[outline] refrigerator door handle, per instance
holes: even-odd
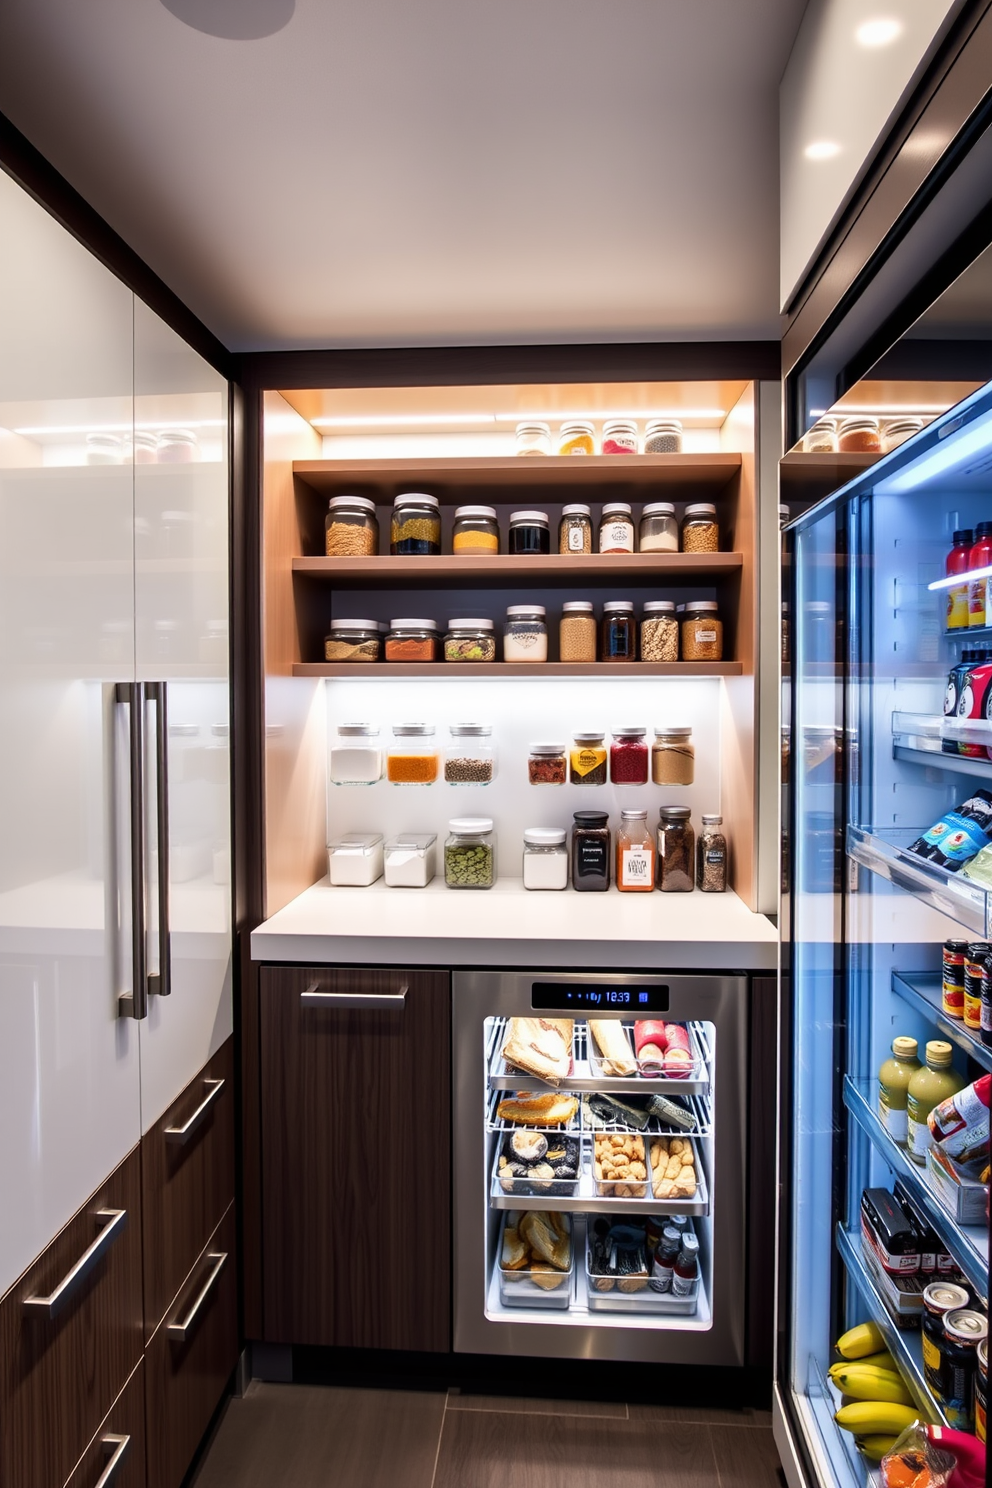
[[[163,681],[146,684],[146,697],[155,703],[156,719],[156,828],[158,869],[157,880],[159,971],[148,976],[148,991],[150,995],[167,996],[171,994],[171,946],[169,908],[169,822],[167,684]]]
[[[129,800],[131,879],[132,983],[131,991],[122,993],[119,998],[119,1015],[141,1020],[148,1016],[145,941],[146,937],[144,863],[145,836],[144,825],[144,732],[145,686],[141,682],[117,683],[116,701],[129,707]]]
[[[408,984],[402,985],[396,993],[368,994],[322,991],[318,981],[313,981],[300,995],[301,1007],[310,1009],[323,1008],[345,1010],[403,1010],[408,989]]]

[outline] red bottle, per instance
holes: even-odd
[[[989,588],[989,576],[969,580],[969,628],[985,627],[992,617],[992,607],[989,603],[992,593]],[[976,539],[968,553],[968,571],[992,566],[992,522],[980,522],[975,529]]]
[[[686,1297],[694,1294],[698,1277],[698,1262],[699,1240],[693,1233],[683,1236],[681,1252],[674,1264],[671,1285],[672,1295]]]
[[[970,529],[962,529],[954,532],[952,549],[948,552],[945,564],[945,576],[967,573],[969,567],[970,551],[974,541],[974,532]],[[948,630],[967,628],[969,616],[969,587],[967,583],[952,586],[947,589],[947,626]]]

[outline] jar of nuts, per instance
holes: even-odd
[[[708,503],[695,503],[687,506],[684,513],[682,525],[682,551],[691,553],[718,552],[720,544],[720,538],[715,505]]]
[[[679,623],[676,617],[674,601],[649,601],[644,604],[640,636],[640,660],[647,662],[677,662],[679,658]]]
[[[723,627],[718,615],[718,604],[714,601],[694,601],[686,605],[681,630],[683,661],[721,661],[723,656]]]
[[[325,556],[365,556],[378,554],[379,531],[374,502],[367,498],[354,495],[342,495],[331,498],[325,522]]]

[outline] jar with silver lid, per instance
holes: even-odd
[[[559,527],[559,554],[588,554],[592,552],[592,526],[591,511],[587,504],[568,504],[563,507]]]
[[[605,455],[633,455],[638,453],[638,427],[636,421],[625,419],[613,419],[604,422],[602,430],[601,453]]]
[[[723,820],[722,814],[703,814],[701,818],[702,825],[697,842],[697,856],[696,885],[702,892],[721,893],[727,890],[728,855],[726,838],[721,829]]]
[[[542,663],[547,661],[548,643],[545,607],[536,605],[515,605],[507,607],[503,638],[503,660],[507,663]]]
[[[517,423],[515,432],[516,454],[525,457],[551,455],[551,433],[549,424],[539,421]]]
[[[634,527],[630,504],[625,502],[607,502],[603,507],[599,526],[598,539],[599,553],[604,554],[632,554],[634,550]]]
[[[645,431],[644,454],[659,454],[680,453],[682,449],[682,423],[677,419],[657,419],[648,421]]]
[[[421,556],[439,555],[441,551],[441,530],[440,507],[438,499],[429,493],[399,493],[394,500],[391,518],[390,535],[390,551],[392,555]]]
[[[639,524],[639,551],[645,553],[668,552],[677,552],[679,547],[679,530],[675,515],[674,505],[669,502],[655,502],[645,505],[642,511]]]
[[[355,495],[341,495],[330,499],[325,524],[325,556],[369,556],[378,554],[379,530],[374,502],[368,498]]]
[[[492,743],[492,725],[485,723],[454,723],[449,726],[450,741],[446,748],[444,762],[444,781],[452,785],[473,785],[484,786],[491,783],[495,775],[495,755]]]
[[[388,750],[386,760],[386,778],[390,783],[398,785],[430,785],[436,781],[438,774],[438,753],[435,741],[435,728],[433,724],[417,722],[397,723],[392,726],[393,741]]]
[[[343,722],[337,725],[329,752],[329,778],[332,784],[340,786],[346,785],[365,786],[375,784],[381,778],[383,758],[379,738],[379,728],[375,725],[363,722],[348,723]]]
[[[529,828],[524,830],[523,839],[524,843],[522,869],[523,885],[526,890],[537,891],[561,891],[566,889],[568,881],[568,858],[565,829],[555,828]]]
[[[640,660],[646,662],[673,663],[679,660],[679,623],[675,613],[675,604],[671,601],[649,601],[644,604],[640,632]]]
[[[682,525],[682,550],[687,553],[700,552],[718,552],[720,545],[720,535],[715,504],[707,503],[693,503],[685,508]]]
[[[686,806],[662,806],[659,813],[658,842],[658,885],[662,892],[690,892],[694,889],[695,847],[694,834],[690,821],[690,808]]]

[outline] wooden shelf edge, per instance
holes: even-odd
[[[744,456],[737,451],[662,455],[569,457],[495,457],[327,460],[293,461],[293,473],[317,489],[345,480],[382,481],[392,483],[431,481],[442,484],[556,486],[610,484],[725,484],[741,469]]]
[[[743,675],[743,663],[732,661],[691,663],[554,663],[532,664],[494,663],[294,663],[292,675],[303,677],[375,677],[384,678],[411,677],[476,676],[480,678],[569,676],[574,677],[682,677],[688,679],[703,677],[733,677]]]
[[[381,555],[350,557],[305,556],[292,558],[292,571],[316,577],[377,577],[399,579],[416,575],[437,578],[472,578],[482,576],[527,576],[536,579],[565,576],[586,579],[617,576],[662,577],[684,574],[702,577],[740,571],[743,566],[743,554],[735,553],[700,554],[692,553],[613,555],[609,554],[529,556],[505,554],[486,556],[435,555],[420,557]]]

